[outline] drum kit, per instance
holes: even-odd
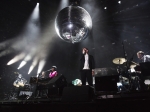
[[[124,91],[139,90],[140,90],[140,80],[139,76],[140,72],[139,68],[138,70],[136,69],[140,67],[138,66],[140,65],[132,61],[129,61],[124,58],[116,58],[114,59],[113,59],[112,63],[113,61],[113,63],[118,65],[117,69],[118,75],[119,73],[119,78],[120,82],[117,83],[118,89],[120,92]],[[122,66],[123,64],[123,68]]]

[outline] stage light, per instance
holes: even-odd
[[[37,73],[37,78],[39,74],[39,72],[40,74],[46,62],[45,60],[40,60]]]
[[[118,82],[117,83],[118,88],[120,86],[122,86],[122,83]]]
[[[90,32],[92,28],[92,20],[89,14],[84,8],[77,6],[71,6],[67,7],[61,10],[58,14],[55,20],[55,29],[59,37],[63,40],[70,43],[76,43],[80,42],[89,36]],[[69,39],[68,37],[69,34]],[[67,33],[67,37],[66,35]]]
[[[72,84],[76,86],[81,86],[82,84],[81,80],[80,79],[76,79],[72,81]]]
[[[121,4],[121,1],[118,1],[119,4]]]
[[[30,74],[33,69],[34,69],[38,62],[38,57],[35,57],[29,69],[28,74]]]
[[[18,68],[19,69],[23,67],[27,62],[26,61],[22,61]]]
[[[74,26],[71,24],[69,24],[68,27],[71,28]]]
[[[0,57],[2,57],[9,54],[13,52],[13,50],[7,49],[9,50],[5,50],[1,52],[0,53]]]
[[[104,7],[104,9],[107,9],[107,7]]]
[[[25,53],[22,53],[16,56],[7,63],[7,65],[10,65],[24,58],[25,57]]]

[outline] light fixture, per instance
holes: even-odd
[[[72,84],[76,86],[81,86],[82,84],[81,80],[80,79],[76,79],[72,81]]]
[[[119,4],[121,4],[121,1],[118,1]]]
[[[67,7],[61,10],[58,14],[55,20],[55,28],[58,35],[61,39],[67,42],[72,43],[76,43],[80,42],[89,36],[90,32],[92,28],[92,20],[88,12],[83,8],[79,6],[70,6],[68,7]]]

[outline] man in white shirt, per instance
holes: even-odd
[[[137,55],[138,59],[142,60],[140,61],[143,62],[150,62],[150,55],[144,55],[144,52],[143,51],[139,51],[138,53],[137,51]]]
[[[150,62],[150,55],[145,55],[143,51],[138,51],[137,54],[137,56],[141,63],[142,62],[143,63]],[[139,76],[140,80],[140,84],[141,90],[145,90],[145,86],[144,81],[145,80],[144,75],[146,74],[140,74]],[[142,69],[141,66],[140,69]],[[145,70],[144,69],[144,71],[145,71]]]
[[[82,50],[82,54],[83,54],[80,60],[80,69],[81,77],[82,85],[86,85],[86,79],[88,83],[90,86],[93,86],[93,76],[91,76],[95,74],[94,73],[95,65],[93,56],[88,54],[89,52],[90,51],[86,48],[83,48]]]

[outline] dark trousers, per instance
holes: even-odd
[[[82,85],[86,85],[86,79],[88,83],[90,86],[93,86],[93,82],[92,71],[90,70],[82,70],[81,73],[81,77]]]

